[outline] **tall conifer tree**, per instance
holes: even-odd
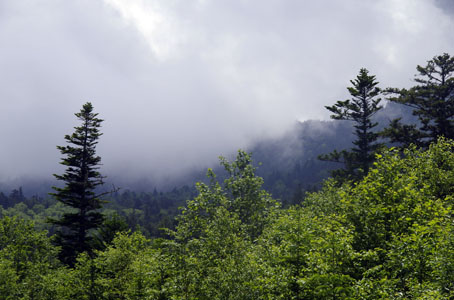
[[[344,168],[333,171],[333,176],[339,179],[351,179],[355,180],[360,178],[368,172],[369,168],[374,160],[375,154],[382,144],[377,143],[378,133],[372,130],[379,124],[372,121],[372,117],[383,107],[379,105],[381,99],[377,97],[381,94],[381,90],[377,87],[378,83],[373,75],[369,75],[368,69],[362,68],[355,80],[351,80],[352,86],[347,88],[352,98],[344,101],[338,101],[334,106],[324,106],[332,113],[331,118],[337,120],[346,120],[354,122],[354,134],[357,139],[353,141],[354,147],[349,151],[344,150],[340,152],[336,151],[328,154],[319,156],[320,160],[344,163]]]
[[[60,227],[56,235],[56,243],[61,247],[60,260],[72,267],[78,254],[86,251],[91,253],[92,247],[92,240],[91,231],[99,227],[104,219],[103,215],[98,211],[102,206],[102,202],[95,191],[96,187],[103,184],[103,178],[99,172],[99,166],[101,159],[96,153],[95,149],[98,142],[98,138],[102,135],[99,130],[102,120],[96,117],[98,114],[93,112],[93,105],[89,102],[84,104],[80,112],[75,114],[82,124],[79,126],[75,127],[75,132],[71,135],[66,135],[65,139],[68,144],[67,146],[56,146],[64,156],[61,161],[61,164],[67,167],[65,173],[62,175],[53,174],[57,179],[65,182],[65,186],[61,188],[57,187],[52,187],[56,192],[51,194],[59,201],[73,209],[71,213],[66,213],[58,220],[49,220]]]
[[[395,119],[390,123],[389,127],[384,130],[383,135],[389,138],[393,142],[401,143],[404,146],[413,143],[419,146],[427,146],[431,143],[437,140],[440,135],[450,139],[454,139],[454,58],[445,52],[443,55],[436,56],[431,60],[427,62],[426,66],[417,66],[418,73],[415,79],[417,85],[409,89],[403,89],[393,88],[386,90],[394,95],[388,100],[405,105],[413,109],[413,115],[417,116],[419,120],[419,124],[402,124],[399,119]]]

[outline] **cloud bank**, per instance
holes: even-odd
[[[316,1],[276,0],[254,1],[234,0],[224,1],[202,0],[90,0],[70,1],[48,0],[2,0],[0,5],[0,98],[2,117],[0,121],[0,182],[24,176],[42,176],[51,178],[52,173],[62,171],[56,146],[64,143],[63,136],[72,132],[77,123],[74,115],[86,101],[91,101],[101,118],[105,119],[98,151],[103,159],[103,173],[114,177],[149,178],[158,183],[192,168],[202,168],[216,161],[219,154],[227,154],[261,139],[281,135],[297,120],[329,118],[324,106],[347,97],[346,87],[362,66],[368,68],[384,86],[410,86],[416,66],[443,52],[454,54],[453,19],[454,10],[451,2],[443,0],[328,0]]]

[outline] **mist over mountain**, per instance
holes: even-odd
[[[331,170],[342,167],[341,165],[335,163],[320,161],[317,156],[337,150],[347,150],[351,148],[354,139],[352,123],[347,121],[325,120],[327,121],[310,120],[301,122],[295,122],[291,128],[281,136],[274,138],[263,139],[244,149],[251,153],[258,175],[264,178],[265,184],[264,188],[278,198],[287,202],[304,192],[317,189],[323,180],[329,176]],[[223,181],[225,173],[216,156],[207,158],[206,166],[190,169],[174,176],[164,177],[158,181],[145,177],[139,178],[126,176],[122,173],[108,174],[102,191],[118,188],[123,192],[128,190],[132,191],[149,193],[154,191],[167,192],[179,187],[186,186],[193,190],[196,182],[207,182],[206,175],[207,168],[212,168],[217,175],[219,181]],[[35,195],[46,197],[48,193],[53,191],[51,187],[60,183],[52,179],[46,180],[30,177],[23,177],[7,182],[3,182],[0,186],[0,190],[6,194],[13,190],[22,187],[23,194],[29,197]],[[380,124],[376,130],[381,130],[393,119],[400,117],[406,123],[415,123],[416,119],[411,113],[411,108],[389,102],[373,119]],[[229,160],[233,160],[235,156],[235,151],[225,156]]]
[[[318,0],[0,0],[0,299],[384,299],[454,299],[454,55],[454,0]]]
[[[437,5],[446,12],[450,14],[454,14],[454,2],[449,0],[436,0],[435,3]]]
[[[86,101],[91,101],[104,122],[98,152],[102,159],[102,172],[115,182],[123,182],[125,186],[141,185],[166,187],[196,171],[215,165],[219,155],[231,156],[239,148],[252,149],[262,140],[277,140],[288,133],[298,120],[327,120],[329,115],[324,107],[348,96],[346,87],[361,67],[367,67],[383,87],[391,86],[404,87],[411,85],[415,67],[439,53],[453,52],[453,34],[452,2],[439,0],[365,1],[222,1],[180,0],[176,1],[106,0],[101,1],[3,0],[0,4],[0,98],[3,116],[0,120],[0,183],[9,186],[28,181],[53,181],[52,174],[63,172],[56,146],[64,144],[64,135],[72,132],[77,123],[74,115]]]

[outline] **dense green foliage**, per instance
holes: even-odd
[[[186,200],[195,197],[198,190],[185,186],[166,192],[136,192],[124,189],[105,196],[106,202],[101,210],[106,217],[105,223],[109,223],[110,218],[119,218],[128,224],[126,226],[134,231],[140,230],[146,237],[164,237],[165,233],[161,228],[174,228],[175,224],[175,217],[179,212],[179,207],[184,206]],[[14,190],[8,195],[0,193],[0,199],[4,199],[3,204],[0,208],[0,216],[17,216],[34,222],[36,227],[40,230],[47,230],[51,236],[57,231],[57,227],[53,224],[47,223],[48,218],[60,218],[65,212],[71,212],[70,208],[50,197],[44,198],[35,196],[31,197],[22,196],[20,188]],[[104,223],[101,228],[105,226]]]
[[[371,117],[380,110],[376,80],[363,68],[349,90],[353,98],[328,108],[336,119],[355,121],[354,147],[349,154],[331,154],[351,158],[350,181],[333,178],[325,181],[321,190],[301,196],[296,194],[298,206],[282,206],[264,189],[265,181],[257,174],[250,154],[240,150],[232,163],[221,157],[222,174],[208,169],[206,183],[198,182],[195,189],[185,187],[165,193],[136,193],[128,190],[112,193],[101,214],[101,203],[94,189],[103,182],[98,170],[100,158],[95,155],[100,123],[88,102],[77,116],[85,122],[73,135],[64,137],[72,146],[58,147],[66,157],[61,162],[68,167],[66,174],[55,176],[67,183],[64,188],[56,188],[55,199],[27,198],[20,187],[7,196],[0,192],[0,299],[293,299],[454,299],[454,141],[444,137],[452,137],[451,102],[453,93],[451,76],[453,59],[446,54],[435,58],[425,67],[418,66],[418,71],[429,79],[417,78],[420,85],[409,90],[392,90],[400,95],[394,101],[410,106],[419,120],[419,125],[401,125],[398,120],[394,122],[409,135],[405,139],[418,142],[403,149],[383,149],[378,153],[377,133],[371,131],[377,124]],[[177,210],[183,198],[187,199],[185,206]],[[276,186],[282,190],[287,185],[282,181]],[[50,217],[55,221],[49,224],[43,221]]]
[[[373,75],[369,75],[367,69],[362,68],[355,80],[351,80],[352,86],[347,88],[352,98],[344,101],[339,101],[334,105],[325,107],[332,113],[331,118],[337,120],[345,120],[354,122],[354,134],[356,138],[353,142],[354,147],[350,151],[344,150],[340,152],[336,150],[330,154],[320,155],[319,159],[327,161],[339,162],[344,164],[344,168],[333,171],[332,176],[340,180],[351,179],[356,180],[363,177],[368,171],[375,158],[375,154],[383,144],[377,143],[378,133],[372,130],[379,124],[372,121],[372,117],[383,107],[379,105],[381,99],[377,97],[381,94],[381,90],[377,87],[378,83]]]
[[[249,154],[240,151],[234,163],[221,160],[229,175],[222,184],[218,182],[214,173],[209,170],[210,183],[197,185],[198,193],[180,213],[175,230],[168,230],[169,236],[165,238],[146,239],[141,232],[117,232],[114,238],[103,250],[94,250],[95,256],[80,254],[73,269],[60,264],[57,258],[58,248],[52,245],[45,232],[34,229],[29,221],[3,216],[0,220],[0,299],[451,299],[454,295],[454,221],[453,215],[454,177],[454,142],[442,139],[425,151],[412,146],[403,153],[391,149],[381,154],[366,177],[355,184],[344,184],[340,187],[332,180],[327,181],[321,191],[308,195],[303,205],[282,209],[261,187],[263,180],[256,176]]]

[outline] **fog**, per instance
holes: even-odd
[[[281,0],[84,0],[74,1],[52,0],[0,0],[0,96],[2,116],[0,120],[0,182],[30,178],[52,179],[52,173],[64,171],[59,164],[60,155],[55,145],[64,145],[64,134],[70,134],[78,123],[73,115],[89,100],[104,121],[98,151],[103,163],[102,173],[114,178],[147,179],[158,185],[191,169],[205,168],[217,161],[218,155],[226,155],[266,138],[278,137],[294,125],[296,120],[328,119],[329,114],[323,107],[348,97],[346,87],[362,66],[376,75],[381,87],[410,87],[418,64],[423,64],[434,56],[446,52],[454,55],[454,11],[452,2],[445,0],[324,0],[317,1]]]

